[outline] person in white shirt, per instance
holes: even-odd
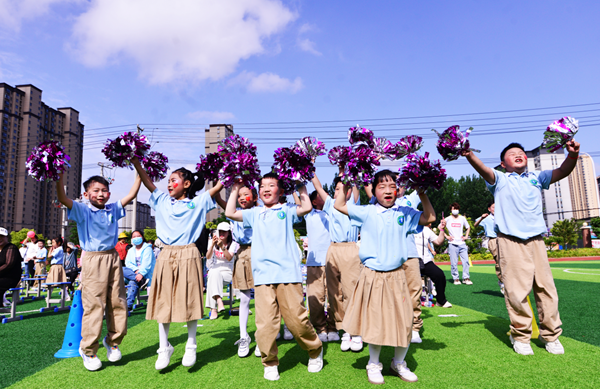
[[[467,285],[472,285],[469,275],[469,269],[468,248],[465,242],[469,237],[470,231],[470,226],[466,218],[459,214],[460,206],[457,202],[451,204],[451,215],[446,218],[446,226],[449,233],[446,237],[449,241],[448,252],[450,257],[451,267],[451,273],[455,285],[460,285],[458,266],[458,257],[460,256],[463,269],[463,282]],[[466,234],[462,234],[466,229]]]
[[[221,222],[209,242],[207,252],[207,266],[209,270],[207,278],[206,297],[206,307],[211,309],[210,318],[212,321],[218,317],[218,312],[224,311],[224,306],[222,300],[223,286],[231,282],[233,274],[234,258],[239,246],[237,242],[233,241],[231,233],[231,227],[229,223],[225,222]]]
[[[28,274],[30,278],[34,277],[35,273],[35,260],[37,253],[39,249],[37,242],[37,236],[32,238],[27,237],[24,242],[27,247],[27,251],[26,256],[22,258],[27,263]],[[33,281],[29,281],[30,288],[33,284]]]

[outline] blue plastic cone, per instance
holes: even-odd
[[[78,290],[75,292],[69,316],[62,347],[54,356],[57,358],[66,358],[79,357],[79,351],[80,343],[82,338],[81,331],[83,311],[81,292],[82,291]]]

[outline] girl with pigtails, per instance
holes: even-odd
[[[154,367],[160,371],[169,365],[174,348],[168,341],[170,322],[187,322],[188,337],[182,362],[182,366],[191,367],[196,363],[196,341],[197,321],[203,317],[203,269],[200,254],[195,244],[206,222],[206,213],[215,207],[214,196],[224,187],[220,182],[200,195],[195,194],[204,187],[204,176],[181,167],[170,174],[168,182],[168,195],[158,190],[140,163],[136,159],[133,163],[144,184],[151,193],[149,204],[155,212],[157,237],[166,245],[157,258],[152,280],[146,319],[159,322],[159,341],[158,358]]]

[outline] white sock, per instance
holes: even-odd
[[[247,325],[249,316],[250,294],[250,290],[242,290],[239,294],[240,301],[239,316],[240,338],[244,338],[248,337],[247,329]]]
[[[188,336],[187,345],[196,345],[197,325],[197,320],[195,320],[187,322]]]
[[[158,323],[159,331],[159,347],[162,348],[168,347],[169,343],[168,340],[168,336],[170,327],[170,323]]]
[[[376,345],[370,344],[368,345],[369,351],[369,356],[370,356],[368,364],[378,364],[379,362],[379,358],[382,347],[381,345]]]
[[[395,347],[395,354],[394,359],[396,363],[401,363],[403,362],[408,350],[408,347]]]

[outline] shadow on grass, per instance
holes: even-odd
[[[466,325],[483,324],[485,328],[499,340],[504,343],[511,347],[512,347],[507,333],[509,329],[509,323],[507,320],[493,316],[487,316],[485,320],[472,321],[458,322],[453,322],[441,323],[441,325],[447,328],[455,328],[460,327]]]
[[[483,294],[501,298],[504,299],[504,295],[499,291],[486,290],[482,290],[482,291],[473,292],[473,294]]]

